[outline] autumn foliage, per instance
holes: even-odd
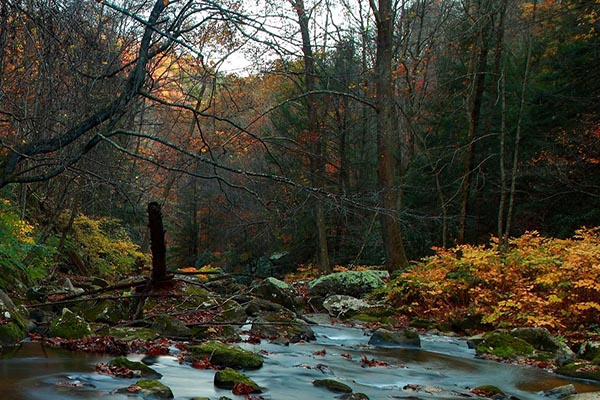
[[[400,275],[390,285],[389,300],[409,314],[442,319],[467,313],[479,315],[482,322],[495,327],[532,326],[545,327],[554,331],[595,330],[600,306],[600,227],[590,229],[582,228],[570,239],[547,238],[534,231],[512,239],[504,246],[494,237],[487,246],[462,245],[451,249],[435,248],[436,254],[425,259]]]

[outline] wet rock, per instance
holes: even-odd
[[[503,391],[497,387],[493,385],[481,385],[471,390],[471,393],[475,394],[479,396],[490,398],[504,398],[505,395]]]
[[[577,390],[573,384],[569,384],[562,386],[558,387],[548,390],[542,392],[541,395],[548,397],[552,397],[561,399],[562,398],[569,395],[577,394]]]
[[[228,367],[236,369],[256,369],[261,367],[264,361],[262,357],[252,352],[240,348],[236,346],[228,345],[222,342],[216,341],[211,341],[199,345],[191,346],[189,349],[190,354],[198,358],[208,358],[212,364],[222,367]]]
[[[308,294],[312,296],[326,297],[336,294],[343,295],[347,295],[359,298],[385,285],[383,278],[388,278],[389,274],[385,271],[367,270],[363,271],[352,271],[335,273],[324,276],[310,282],[308,286]]]
[[[214,378],[214,385],[219,388],[226,389],[233,389],[237,384],[242,384],[253,389],[251,393],[261,393],[262,389],[251,379],[243,373],[236,371],[230,368],[226,368],[216,372]]]
[[[362,393],[348,393],[340,396],[337,398],[344,400],[369,400],[369,398],[366,394]]]
[[[315,340],[315,336],[314,332],[307,322],[295,317],[293,313],[284,311],[277,313],[268,313],[258,316],[253,320],[250,332],[261,337],[268,338],[275,342],[292,343]]]
[[[468,397],[472,397],[467,393],[463,393],[456,391],[451,391],[438,387],[425,385],[413,384],[407,384],[402,389],[403,391],[409,393],[421,393],[429,398],[432,397],[441,399],[445,398]]]
[[[333,318],[346,318],[357,314],[364,310],[369,308],[371,306],[365,300],[346,295],[333,295],[326,298],[323,303],[323,306]]]
[[[15,347],[25,336],[25,332],[17,323],[13,322],[9,322],[0,326],[0,350]]]
[[[290,285],[282,281],[272,277],[268,277],[254,285],[252,292],[258,296],[269,301],[279,304],[290,310],[296,311],[298,305],[295,300],[296,294]]]
[[[563,400],[600,400],[600,392],[588,392],[590,393],[585,393],[570,395],[566,397],[563,398]]]
[[[383,348],[390,347],[414,347],[419,348],[421,347],[420,338],[417,332],[409,329],[393,330],[381,327],[375,330],[368,343],[370,345]]]
[[[537,351],[535,357],[537,359],[553,359],[560,363],[563,363],[574,358],[575,354],[565,343],[561,342],[551,335],[549,331],[545,328],[526,327],[513,329],[509,332],[516,337],[522,339],[534,347]]]
[[[600,366],[594,364],[589,361],[585,360],[576,361],[570,362],[562,366],[555,370],[555,373],[580,379],[587,379],[591,380],[600,381]]]
[[[330,391],[338,393],[352,393],[352,388],[345,384],[336,380],[330,379],[319,379],[313,381],[313,385],[317,387],[322,387]]]
[[[489,355],[507,359],[516,359],[526,357],[533,358],[537,352],[533,346],[522,339],[514,336],[505,330],[497,330],[495,331],[484,334],[475,346],[476,354],[480,356]]]
[[[175,397],[169,387],[156,380],[150,379],[146,379],[144,380],[139,380],[134,384],[126,388],[122,388],[115,391],[118,393],[135,394],[145,399],[171,399]]]
[[[89,325],[81,316],[77,315],[67,308],[63,308],[61,315],[54,318],[51,323],[48,334],[51,337],[60,337],[68,339],[74,339],[89,336],[93,333]]]
[[[262,298],[253,298],[248,300],[244,309],[248,316],[257,316],[265,313],[282,312],[287,309],[281,305]]]
[[[162,375],[153,369],[149,367],[141,362],[135,361],[130,360],[122,356],[123,357],[118,357],[108,362],[108,368],[124,368],[128,370],[133,371],[133,376],[146,378],[153,379],[160,379]]]
[[[247,314],[245,308],[243,307],[237,302],[233,300],[226,300],[220,308],[220,313],[213,319],[218,322],[239,323],[244,323],[247,319]]]

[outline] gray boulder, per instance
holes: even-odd
[[[342,295],[346,295],[360,298],[369,293],[386,285],[383,279],[390,277],[387,271],[369,270],[363,271],[352,271],[335,273],[324,276],[310,282],[308,286],[308,294],[314,296],[327,297],[335,294]]]
[[[376,347],[388,348],[393,347],[412,347],[419,348],[421,347],[420,338],[416,331],[408,329],[394,330],[383,328],[377,328],[374,332],[369,341],[368,344]]]
[[[323,303],[323,307],[326,309],[330,316],[337,318],[355,315],[365,309],[369,308],[370,304],[365,301],[365,300],[346,295],[333,295],[326,298]]]

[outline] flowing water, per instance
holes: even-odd
[[[332,378],[348,384],[356,392],[363,392],[373,399],[427,398],[425,393],[412,393],[402,390],[407,385],[433,386],[444,389],[448,392],[430,397],[439,399],[464,398],[450,393],[487,384],[497,385],[506,393],[522,399],[542,399],[541,391],[573,382],[579,392],[600,391],[600,385],[561,377],[535,368],[518,366],[477,359],[464,340],[442,336],[422,335],[422,349],[398,348],[375,349],[367,345],[369,337],[361,330],[342,326],[323,325],[314,328],[318,340],[314,342],[282,346],[264,342],[258,345],[242,344],[244,348],[265,353],[265,363],[261,369],[245,372],[261,386],[268,389],[263,395],[264,399],[283,400],[336,399],[336,394],[313,386],[312,381],[316,379]],[[113,390],[133,384],[137,379],[121,379],[94,373],[95,364],[108,361],[110,357],[68,352],[47,348],[38,343],[24,343],[19,349],[3,355],[0,361],[0,399],[13,400],[132,399],[124,394],[113,394]],[[242,399],[227,390],[218,389],[213,386],[214,371],[193,369],[188,365],[180,365],[174,356],[161,356],[150,366],[164,375],[160,381],[171,388],[177,400],[187,400],[193,397],[206,397],[217,399],[221,396]],[[388,364],[372,367],[361,367],[362,357]],[[142,355],[131,355],[131,359],[140,360]]]

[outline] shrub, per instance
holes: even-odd
[[[462,245],[451,249],[435,248],[436,254],[423,260],[401,274],[389,284],[388,299],[408,313],[422,316],[433,315],[441,318],[466,309],[473,310],[484,317],[482,322],[492,324],[497,327],[530,326],[576,330],[581,326],[592,326],[600,309],[600,227],[590,229],[581,228],[572,239],[543,238],[538,232],[529,232],[517,238],[510,239],[508,246],[502,246],[494,237],[487,246]]]

